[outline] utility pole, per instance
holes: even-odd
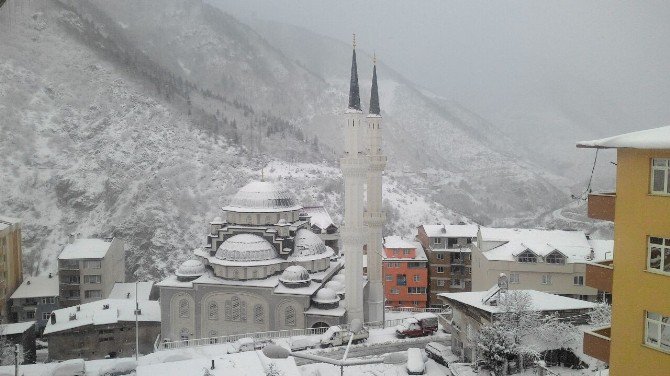
[[[135,327],[136,331],[135,336],[135,359],[137,362],[139,355],[139,333],[138,316],[140,312],[139,310],[138,295],[138,282],[137,280],[135,284],[136,286],[136,291],[135,298],[136,302],[135,317]]]
[[[19,374],[19,344],[15,344],[14,356],[15,364],[15,376],[18,376]]]

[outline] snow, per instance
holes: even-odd
[[[80,259],[100,259],[104,258],[111,244],[111,241],[100,239],[92,239],[80,238],[74,240],[74,242],[66,245],[58,257],[59,260]]]
[[[415,243],[407,241],[403,239],[399,236],[394,235],[392,236],[388,236],[384,238],[384,248],[410,249],[415,248]]]
[[[22,283],[14,292],[11,296],[11,299],[19,299],[45,297],[54,297],[59,296],[59,284],[58,275],[52,275],[52,277],[44,276],[42,277],[26,276]]]
[[[397,236],[389,236],[384,238],[384,246],[385,250],[382,255],[384,261],[427,261],[427,257],[422,245],[418,242],[413,242],[407,241]],[[390,252],[391,249],[415,249],[415,257],[405,257],[404,252],[398,256],[393,255],[393,252]],[[367,254],[364,257],[365,264],[367,265]]]
[[[317,308],[313,306],[304,312],[306,315],[325,316],[341,317],[345,315],[346,311],[344,301],[341,301],[339,307],[330,309],[325,309]]]
[[[561,296],[534,290],[514,290],[517,291],[523,291],[528,293],[532,301],[532,309],[536,311],[553,311],[570,310],[591,309],[595,307],[596,303]],[[500,306],[491,306],[482,302],[489,292],[487,291],[480,291],[478,292],[444,293],[438,294],[439,296],[465,304],[490,313],[500,313]]]
[[[219,247],[216,253],[216,258],[221,260],[237,262],[256,261],[264,261],[276,259],[278,256],[274,248],[268,241],[257,235],[245,233],[232,236],[223,242]]]
[[[75,306],[56,310],[51,313],[56,314],[56,323],[48,320],[44,332],[45,335],[88,325],[103,325],[112,324],[123,321],[135,321],[135,301],[123,299],[106,299]],[[141,312],[137,319],[141,322],[156,322],[160,323],[161,318],[159,301],[138,301]],[[70,314],[75,314],[77,318],[70,320]],[[106,305],[110,307],[106,309],[102,308]]]
[[[339,302],[340,299],[336,292],[326,287],[320,289],[312,299],[315,303],[322,303],[326,304]]]
[[[137,282],[137,291],[136,288],[136,283],[115,283],[109,295],[108,299],[128,299],[134,301],[136,290],[137,292],[137,299],[141,301],[142,300],[150,300],[151,291],[154,285],[154,281],[143,281],[141,282]]]
[[[614,240],[593,239],[589,239],[588,242],[591,246],[594,252],[594,257],[593,262],[599,262],[613,259],[614,244]]]
[[[294,249],[292,253],[289,257],[289,260],[294,260],[298,261],[304,258],[318,255],[322,255],[327,252],[327,249],[324,242],[314,233],[310,230],[306,229],[301,229],[297,231],[294,241]]]
[[[324,206],[310,206],[305,208],[304,206],[303,211],[309,215],[310,215],[310,226],[316,226],[324,231],[329,227],[335,225],[330,215]]]
[[[0,325],[0,335],[4,336],[7,335],[13,335],[17,334],[24,333],[29,329],[35,325],[35,321],[31,321],[29,322],[25,322],[8,324],[4,324]]]
[[[2,231],[8,228],[17,224],[21,223],[20,219],[0,215],[0,231]]]
[[[443,237],[454,238],[473,238],[477,236],[478,229],[478,225],[452,225],[441,224],[437,225],[422,225],[428,237]]]
[[[290,194],[288,190],[280,188],[277,184],[266,181],[253,181],[241,188],[233,197],[229,205],[223,208],[223,210],[247,213],[258,212],[281,212],[295,210],[299,210],[303,207],[296,204],[294,197]]]
[[[577,143],[577,147],[584,148],[624,148],[647,149],[670,149],[670,125],[662,127],[638,131],[591,141],[581,141]]]

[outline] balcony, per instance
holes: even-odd
[[[616,195],[613,191],[612,193],[595,193],[589,194],[588,201],[588,218],[597,219],[611,221],[613,222],[615,218],[615,205]]]
[[[611,260],[597,263],[589,263],[586,265],[585,284],[600,291],[603,291],[611,293],[612,291],[613,269],[613,265]]]
[[[600,360],[606,363],[609,363],[610,347],[611,327],[598,328],[584,333],[583,346],[583,350],[585,354]]]

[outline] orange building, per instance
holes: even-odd
[[[384,237],[383,269],[386,306],[401,307],[413,307],[426,308],[428,299],[427,292],[428,280],[427,258],[420,243],[407,241],[397,236]]]

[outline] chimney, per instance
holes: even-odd
[[[52,273],[49,273],[48,275],[48,279],[49,277],[51,280],[52,276]]]
[[[76,320],[76,313],[70,313],[69,318],[70,321],[72,321]]]
[[[50,315],[50,320],[52,325],[56,324],[56,316],[54,312],[53,311]]]
[[[68,242],[69,244],[73,244],[76,238],[76,234],[74,233],[70,233],[68,237]]]

